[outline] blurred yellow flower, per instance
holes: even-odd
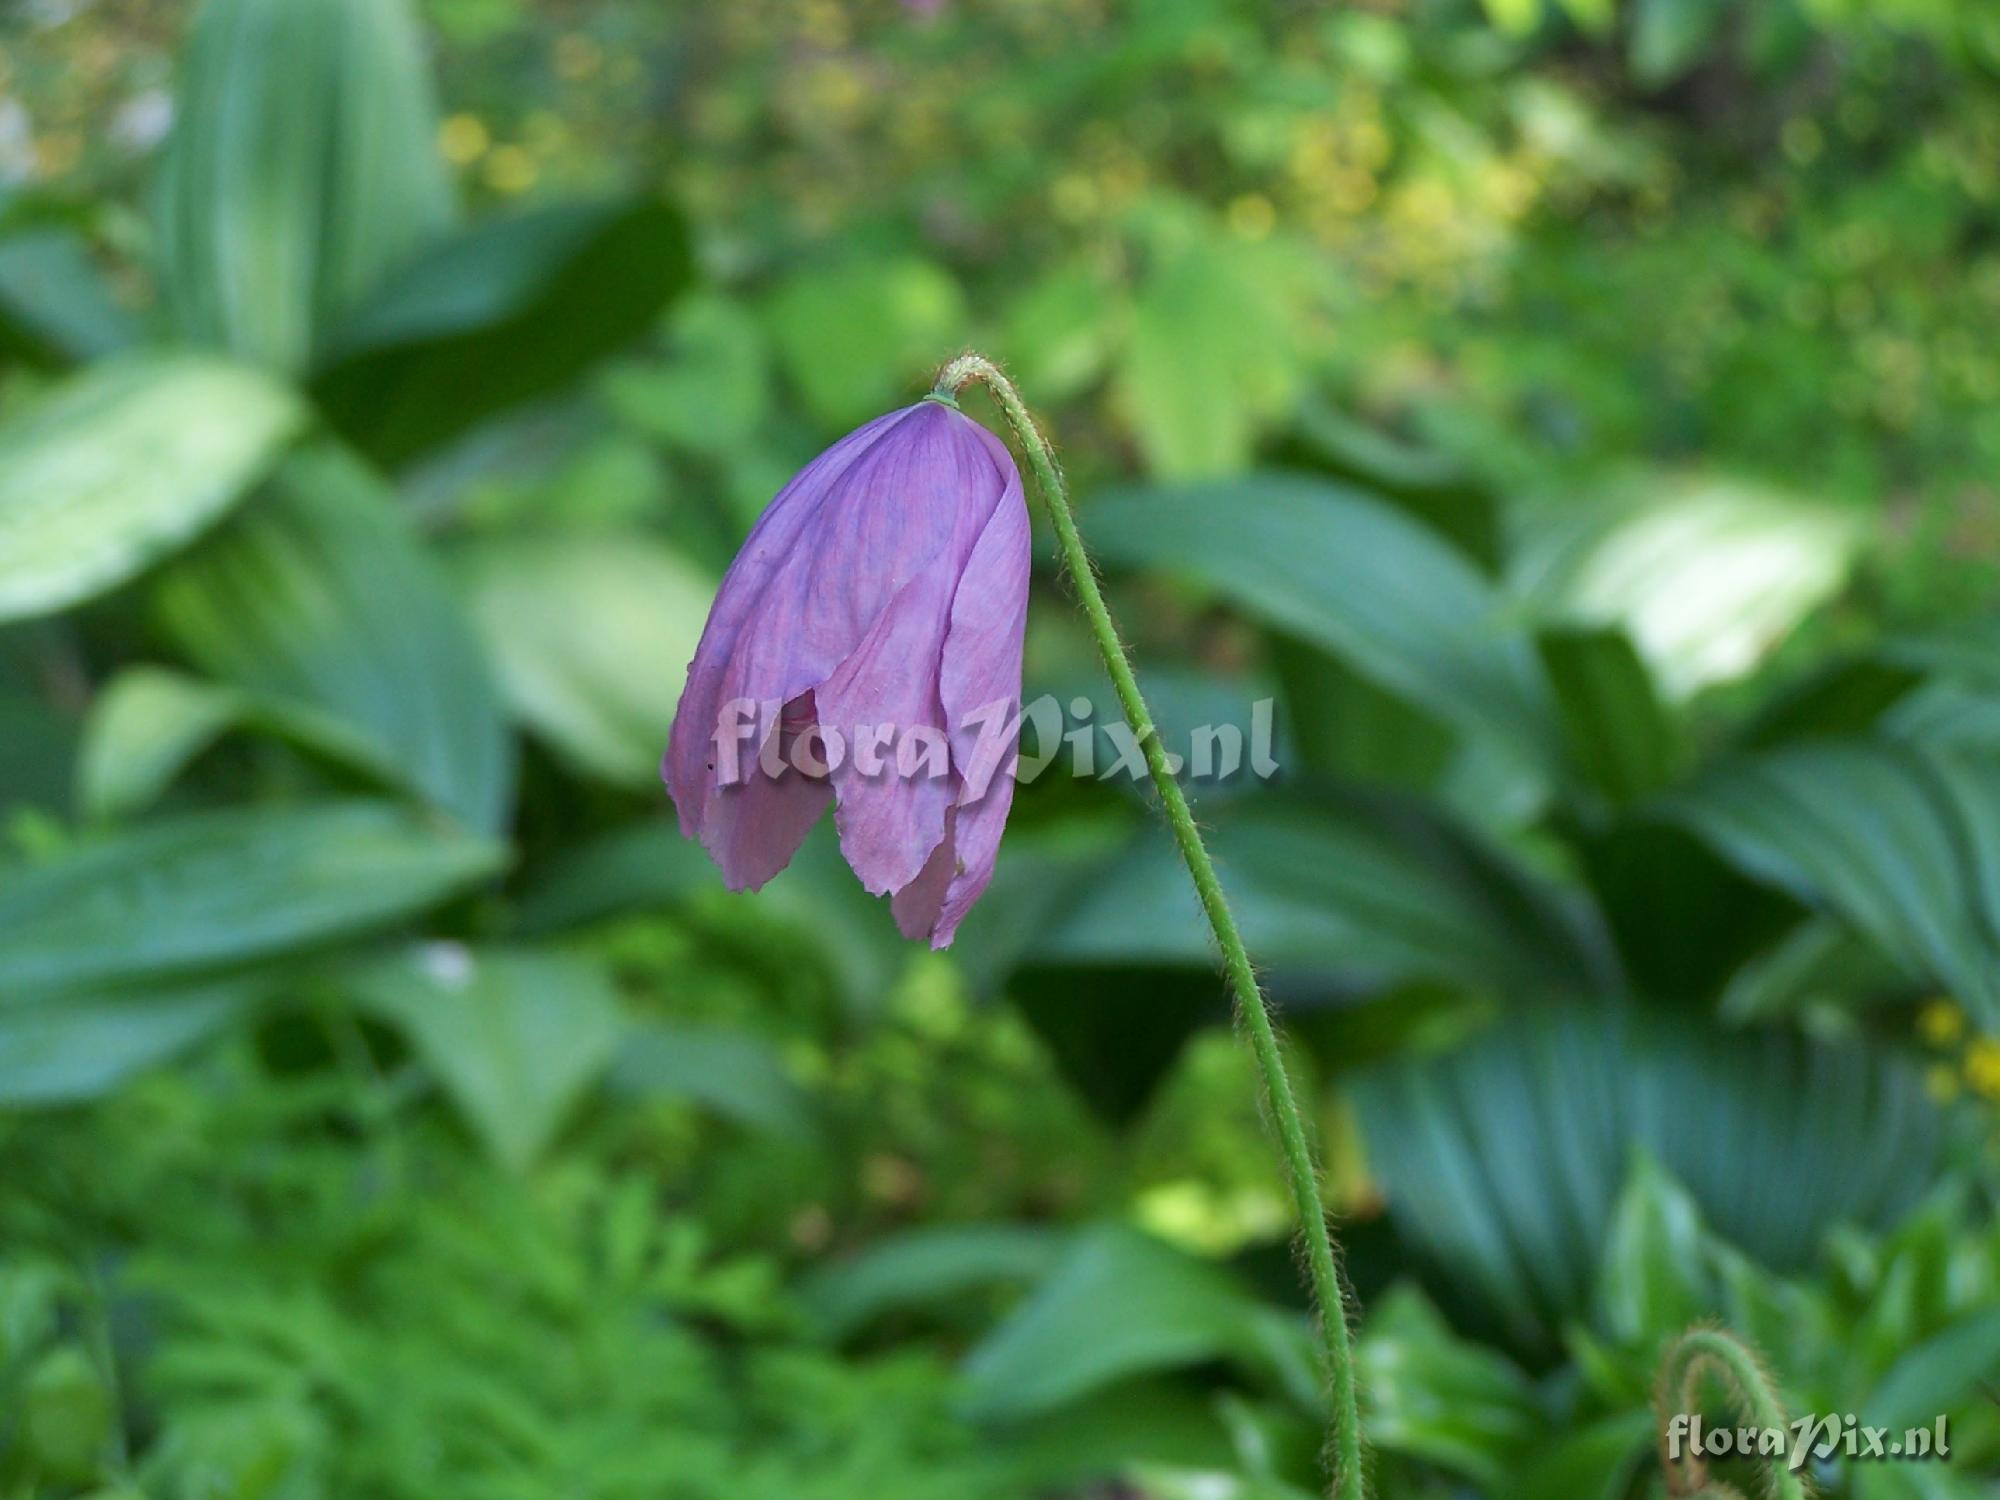
[[[1918,1013],[1917,1026],[1919,1034],[1926,1043],[1938,1047],[1946,1047],[1958,1041],[1964,1032],[1964,1014],[1951,998],[1940,996],[1926,1003]]]
[[[1947,1104],[1958,1098],[1960,1091],[1960,1081],[1958,1075],[1950,1066],[1940,1063],[1929,1067],[1925,1072],[1924,1079],[1926,1092],[1933,1101],[1939,1104]]]
[[[1276,211],[1269,198],[1259,193],[1249,193],[1238,196],[1228,205],[1227,216],[1230,227],[1237,234],[1249,240],[1260,240],[1268,236],[1276,224]]]
[[[520,146],[509,144],[495,147],[487,157],[484,168],[485,180],[493,190],[504,195],[514,195],[527,191],[538,179],[540,169],[532,155]]]
[[[1965,1078],[1972,1090],[1984,1098],[1991,1100],[2000,1100],[2000,1040],[1981,1038],[1973,1043],[1967,1050],[1965,1058]]]
[[[457,113],[444,120],[439,130],[439,147],[446,159],[454,165],[462,167],[477,159],[486,152],[490,144],[490,134],[483,121],[471,114]]]

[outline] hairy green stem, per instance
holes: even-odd
[[[986,385],[1027,455],[1069,571],[1127,721],[1140,744],[1172,832],[1214,934],[1261,1077],[1267,1108],[1278,1136],[1301,1227],[1312,1288],[1317,1302],[1331,1409],[1330,1461],[1338,1500],[1364,1500],[1356,1385],[1346,1305],[1311,1148],[1266,1002],[1214,866],[1138,686],[1132,664],[1107,607],[1068,500],[1066,488],[1052,452],[1016,388],[992,362],[969,353],[952,361],[940,374],[932,397],[956,405],[956,393],[972,382]]]
[[[1667,1451],[1667,1433],[1676,1415],[1697,1415],[1703,1379],[1714,1376],[1738,1405],[1743,1416],[1756,1428],[1785,1430],[1789,1425],[1785,1408],[1775,1393],[1774,1381],[1750,1348],[1734,1335],[1718,1327],[1701,1326],[1687,1330],[1670,1345],[1662,1361],[1656,1385],[1656,1419],[1660,1428],[1661,1459],[1671,1494],[1695,1497],[1734,1493],[1710,1482],[1699,1454],[1676,1456]],[[1769,1495],[1775,1500],[1804,1500],[1809,1491],[1802,1480],[1782,1458],[1767,1467]]]

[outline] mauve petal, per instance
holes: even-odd
[[[895,891],[912,882],[945,835],[946,813],[958,798],[938,686],[939,663],[959,576],[951,558],[943,558],[907,586],[885,610],[864,642],[817,691],[822,724],[840,728],[850,752],[833,776],[842,853],[866,889],[878,895]],[[916,758],[910,772],[894,759],[876,775],[864,775],[854,748],[860,732],[871,726],[892,726],[895,738],[886,754],[900,755],[907,748]],[[926,730],[935,738],[936,751],[924,756],[917,736]]]
[[[725,885],[732,890],[758,890],[786,866],[833,799],[833,789],[827,778],[808,777],[790,766],[792,745],[812,726],[814,709],[811,693],[787,704],[775,729],[786,768],[780,776],[766,776],[757,770],[754,752],[746,743],[743,763],[744,779],[712,789],[706,801],[701,841],[723,873]]]
[[[855,460],[912,414],[908,407],[873,420],[833,445],[801,470],[766,507],[722,580],[688,673],[661,769],[685,836],[694,838],[701,827],[704,804],[714,784],[711,759],[723,677],[742,632],[754,617],[774,575],[788,562],[798,541]],[[792,696],[772,694],[784,702]]]
[[[915,879],[893,894],[891,905],[900,932],[906,939],[923,940],[931,937],[937,926],[947,892],[954,879],[957,863],[954,829],[958,811],[954,808],[947,812],[944,834]]]
[[[969,560],[955,599],[941,664],[940,691],[962,786],[955,820],[956,870],[930,937],[933,948],[948,948],[962,919],[989,885],[1013,795],[1022,677],[1022,657],[1031,566],[1030,526],[1018,474],[1008,462],[1011,486],[982,533]]]

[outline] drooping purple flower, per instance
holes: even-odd
[[[901,932],[943,949],[989,882],[1011,799],[1030,559],[1029,526],[1021,479],[1004,443],[953,407],[929,399],[864,425],[813,460],[770,503],[725,576],[689,670],[662,770],[685,836],[700,838],[732,889],[757,889],[781,870],[831,803],[844,857],[871,894],[888,894]]]

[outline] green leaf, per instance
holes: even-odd
[[[146,354],[121,357],[79,375],[0,430],[0,621],[51,613],[107,592],[180,546],[236,504],[297,430],[305,413],[294,394],[252,370],[202,356]]]
[[[808,1133],[814,1116],[810,1100],[785,1068],[773,1046],[761,1039],[738,1031],[665,1020],[652,1020],[630,1026],[622,1038],[607,1085],[616,1092],[632,1098],[684,1097],[751,1128],[798,1136]]]
[[[964,1366],[966,1408],[978,1419],[1004,1423],[1044,1413],[1136,1375],[1228,1357],[1260,1371],[1275,1363],[1294,1376],[1302,1362],[1311,1389],[1310,1356],[1298,1345],[1304,1334],[1220,1270],[1124,1226],[1106,1225],[1079,1233],[1066,1255],[1017,1312],[972,1351]]]
[[[1292,377],[1293,326],[1285,308],[1272,294],[1268,269],[1235,246],[1201,245],[1167,257],[1139,288],[1118,383],[1125,412],[1152,475],[1173,480],[1204,478],[1243,469],[1249,462],[1260,422],[1281,405]]]
[[[1296,418],[1296,442],[1286,450],[1287,461],[1389,499],[1456,544],[1463,552],[1487,568],[1500,557],[1502,520],[1499,497],[1455,459],[1431,449],[1415,446],[1358,422],[1326,402],[1309,398],[1301,402]]]
[[[195,974],[345,937],[404,919],[494,874],[505,861],[502,846],[458,834],[395,806],[366,802],[333,802],[292,807],[250,806],[183,816],[88,841],[42,864],[14,872],[0,895],[0,993],[10,997]]]
[[[1846,922],[1913,975],[1945,984],[1992,1030],[2000,1030],[2000,758],[1988,753],[1875,742],[1826,742],[1729,760],[1661,804],[1661,813],[1693,831],[1748,874]]]
[[[1262,621],[1343,658],[1369,679],[1460,729],[1495,735],[1531,766],[1557,767],[1563,752],[1554,707],[1530,642],[1508,621],[1506,603],[1469,560],[1422,524],[1351,489],[1297,476],[1263,474],[1229,482],[1111,493],[1091,502],[1081,522],[1086,538],[1108,566],[1155,569],[1198,579]]]
[[[166,300],[183,335],[292,372],[304,369],[332,329],[397,266],[449,225],[454,210],[436,144],[436,113],[414,17],[406,0],[204,0],[183,61],[173,132],[163,158],[158,186],[159,251]]]
[[[135,319],[114,299],[81,237],[70,231],[41,228],[0,239],[0,344],[47,361],[85,361],[103,358],[136,342],[139,332]]]
[[[1414,1287],[1397,1287],[1371,1309],[1355,1349],[1357,1379],[1366,1394],[1364,1432],[1370,1447],[1416,1457],[1470,1479],[1490,1493],[1504,1492],[1509,1475],[1545,1430],[1532,1385],[1520,1369],[1492,1349],[1458,1336]]]
[[[1647,1408],[1610,1415],[1573,1431],[1559,1435],[1516,1476],[1510,1493],[1520,1500],[1617,1500],[1629,1493],[1629,1480],[1641,1461],[1650,1453],[1655,1440],[1653,1414]]]
[[[1559,1325],[1585,1311],[1631,1152],[1641,1146],[1681,1183],[1715,1232],[1779,1269],[1806,1264],[1834,1223],[1882,1223],[1904,1209],[1926,1178],[1942,1132],[1915,1065],[1878,1048],[1805,1041],[1784,1030],[1719,1032],[1698,1012],[1606,1002],[1524,1008],[1445,1055],[1396,1059],[1360,1076],[1355,1095],[1370,1159],[1398,1226],[1436,1279],[1433,1290],[1463,1324],[1489,1329],[1523,1352],[1549,1353]]]
[[[1430,805],[1396,793],[1319,787],[1258,796],[1217,815],[1208,839],[1251,951],[1274,968],[1340,974],[1356,985],[1375,987],[1427,979],[1534,994],[1593,991],[1613,981],[1589,922],[1557,890]],[[1213,969],[1208,937],[1184,871],[1161,830],[1149,828],[1113,863],[1077,886],[1024,957],[1036,965],[1131,962]]]
[[[524,1170],[541,1155],[585,1091],[601,1076],[621,1042],[616,990],[599,967],[581,957],[523,950],[483,949],[433,942],[356,973],[350,980],[357,996],[379,1017],[403,1031],[493,1156],[511,1170]]]
[[[1671,698],[1746,674],[1811,611],[1841,586],[1865,536],[1852,513],[1781,492],[1718,479],[1665,483],[1655,489],[1586,506],[1567,506],[1536,518],[1517,557],[1514,584],[1519,596],[1546,600],[1556,618],[1624,627]]]
[[[113,821],[149,806],[183,769],[242,718],[246,704],[234,690],[165,669],[136,665],[125,669],[101,691],[91,706],[77,760],[77,803],[86,818]]]
[[[1622,629],[1587,628],[1552,628],[1538,633],[1537,645],[1554,694],[1573,760],[1591,784],[1616,807],[1662,788],[1676,777],[1689,753],[1682,726],[1661,704],[1650,673]]]
[[[155,600],[166,632],[204,670],[239,688],[268,713],[313,716],[383,781],[411,789],[481,833],[500,830],[512,809],[515,751],[495,682],[468,619],[451,595],[446,579],[379,479],[345,452],[325,445],[295,456],[279,473],[270,496],[161,575]]]
[[[476,545],[463,557],[462,578],[512,712],[584,772],[633,788],[655,787],[677,696],[706,618],[714,585],[678,555],[646,537],[592,533],[541,538],[523,534]]]
[[[0,1005],[0,1107],[39,1107],[74,1103],[102,1096],[138,1072],[181,1053],[246,1014],[266,986],[259,980],[234,979],[186,985],[141,986],[130,991],[63,995],[36,1003]]]
[[[409,262],[348,320],[322,362],[312,388],[331,424],[377,462],[395,467],[512,406],[562,389],[596,363],[652,328],[660,312],[693,276],[691,250],[681,217],[666,204],[644,199],[552,207],[478,226],[445,239]]]
[[[1038,1225],[980,1224],[909,1229],[874,1242],[855,1255],[810,1273],[799,1290],[830,1338],[844,1339],[885,1314],[950,1301],[997,1284],[1038,1281],[1049,1273],[1064,1250],[1066,1237],[1061,1231]]]
[[[1641,1148],[1634,1152],[1630,1172],[1611,1214],[1597,1291],[1600,1325],[1615,1338],[1628,1345],[1647,1346],[1711,1313],[1718,1297],[1707,1268],[1701,1213],[1688,1193]]]
[[[857,259],[796,273],[779,286],[767,306],[767,324],[783,369],[814,417],[829,430],[849,428],[897,404],[928,378],[963,336],[966,315],[962,291],[944,269],[929,261],[906,257],[885,260]]]
[[[1891,1429],[1903,1429],[1933,1421],[1938,1414],[1959,1408],[1979,1394],[1981,1384],[2000,1380],[2000,1307],[1987,1307],[1970,1313],[1900,1355],[1865,1402],[1864,1421]]]

